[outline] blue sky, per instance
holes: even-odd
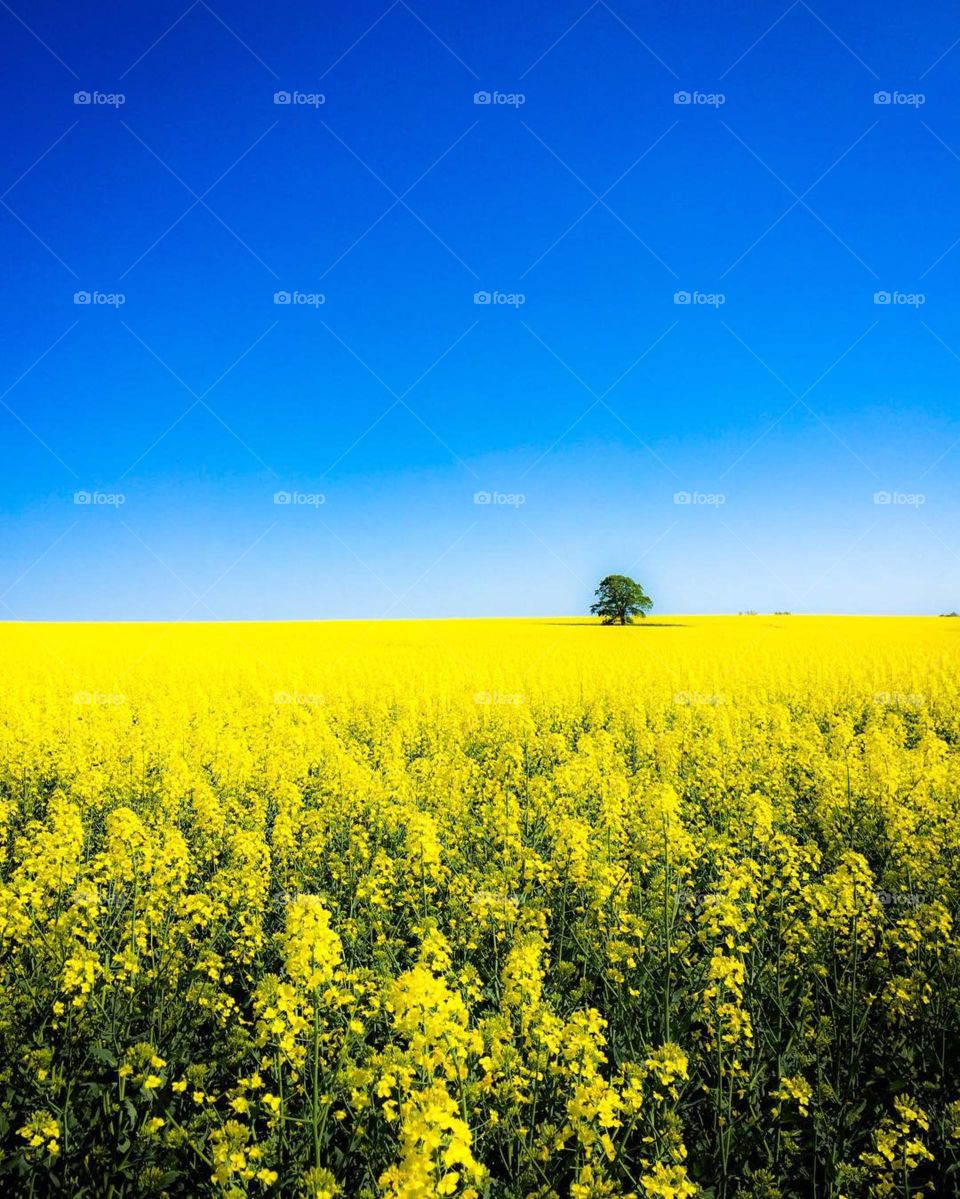
[[[340,5],[156,3],[89,8],[16,2],[2,7],[5,157],[0,216],[3,304],[0,423],[0,617],[26,619],[228,619],[582,613],[603,573],[635,573],[662,611],[936,612],[960,607],[960,294],[959,15],[940,4],[542,2],[482,5],[421,0]]]

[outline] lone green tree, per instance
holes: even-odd
[[[592,604],[590,610],[592,614],[601,616],[603,624],[630,624],[635,616],[643,618],[653,605],[652,599],[645,594],[641,585],[628,576],[618,575],[609,575],[602,580],[596,590],[596,602]]]

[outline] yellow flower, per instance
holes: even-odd
[[[330,914],[320,897],[312,895],[301,895],[287,907],[285,938],[287,974],[298,984],[309,991],[331,983],[335,970],[342,960],[343,953],[340,939],[330,927]]]
[[[685,1053],[675,1044],[667,1042],[648,1056],[645,1063],[648,1070],[653,1073],[662,1086],[673,1089],[675,1082],[687,1080],[689,1076],[688,1069],[688,1059]]]
[[[685,1168],[680,1165],[669,1166],[658,1162],[650,1173],[644,1174],[640,1181],[644,1195],[664,1199],[690,1199],[697,1194],[698,1188],[688,1179]]]
[[[784,1100],[791,1100],[797,1103],[800,1114],[806,1116],[809,1111],[809,1104],[813,1093],[811,1085],[800,1075],[789,1077],[781,1077],[778,1089],[773,1093],[774,1097]]]

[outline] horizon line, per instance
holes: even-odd
[[[605,626],[598,617],[574,613],[522,615],[473,615],[406,617],[274,617],[190,619],[157,617],[147,618],[128,617],[118,618],[26,618],[10,617],[0,618],[0,626],[23,625],[179,625],[213,626],[232,624],[323,624],[346,623],[356,624],[452,622],[502,621],[507,622],[568,621],[595,623],[599,627],[626,627],[622,626]],[[941,619],[960,618],[960,612],[883,613],[879,612],[831,612],[817,613],[794,611],[744,611],[737,612],[681,612],[669,611],[636,618],[633,623],[639,626],[645,623],[655,624],[662,619],[749,619],[757,617],[771,617],[813,619]]]

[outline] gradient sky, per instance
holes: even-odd
[[[583,613],[602,574],[633,573],[664,611],[938,612],[960,607],[960,109],[960,12],[939,3],[819,3],[455,2],[245,3],[3,4],[2,357],[0,364],[0,616],[9,619],[230,619]],[[323,94],[324,103],[275,104],[274,92]],[[475,304],[477,291],[522,297],[523,304]],[[324,497],[324,503],[275,504],[277,491]],[[76,92],[123,95],[124,103],[75,103]],[[275,304],[277,291],[323,297],[323,303]],[[522,103],[474,103],[477,91],[524,98]],[[76,292],[123,297],[123,304],[74,302]],[[675,303],[678,291],[722,298],[723,303]],[[476,491],[524,501],[475,504]],[[910,301],[876,304],[877,291]],[[679,91],[709,102],[675,103]]]

